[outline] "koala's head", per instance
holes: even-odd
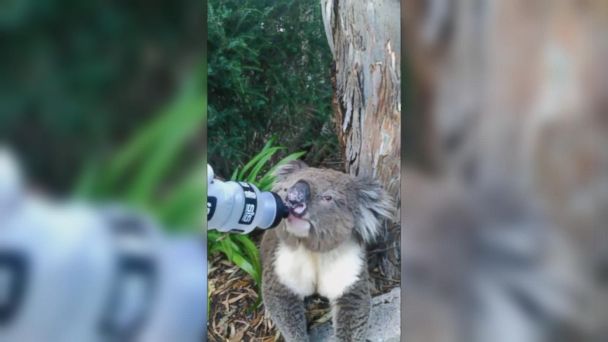
[[[308,248],[315,251],[329,251],[345,241],[354,238],[361,243],[369,243],[375,240],[381,233],[381,221],[385,218],[391,218],[393,213],[393,202],[377,181],[367,178],[356,178],[344,173],[328,169],[322,169],[309,167],[301,161],[296,161],[285,164],[276,171],[276,181],[273,190],[278,193],[290,210],[290,214],[277,229],[278,236],[289,244],[302,243]]]

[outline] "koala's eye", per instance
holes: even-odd
[[[330,201],[334,198],[330,195],[325,195],[322,197],[324,201]]]

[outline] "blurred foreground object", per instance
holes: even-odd
[[[0,218],[3,217],[6,211],[10,210],[11,203],[15,203],[21,192],[22,181],[20,171],[12,153],[6,148],[0,146]]]
[[[404,312],[406,341],[605,341],[608,337],[608,234],[608,113],[608,41],[608,7],[605,1],[527,1],[452,2],[443,0],[407,1],[404,5],[404,34],[411,72],[412,101],[405,136],[412,141],[409,172],[414,168],[425,171],[406,173],[404,180],[406,229],[403,238],[405,291]]]
[[[117,205],[98,207],[83,203],[57,201],[27,192],[20,187],[18,167],[13,157],[5,150],[0,150],[0,208],[7,209],[0,211],[0,341],[22,341],[26,342],[51,341],[202,341],[205,331],[206,257],[204,242],[198,237],[176,239],[165,236],[152,220],[145,216]]]

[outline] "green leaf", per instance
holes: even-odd
[[[278,147],[272,147],[274,148],[270,148],[263,153],[253,169],[247,178],[247,181],[252,183],[256,181],[258,173],[260,172],[261,168],[265,166],[266,164],[275,153],[284,148]]]
[[[251,240],[248,236],[242,235],[233,235],[233,236],[243,248],[243,250],[246,254],[248,258],[252,263],[258,273],[261,273],[261,261],[259,251],[255,244]]]
[[[182,150],[187,142],[197,132],[201,130],[203,122],[203,117],[201,110],[204,104],[202,98],[195,92],[198,88],[193,85],[189,85],[195,89],[186,89],[185,98],[180,101],[168,112],[167,116],[172,118],[172,121],[160,132],[153,145],[154,151],[148,155],[148,159],[143,162],[139,171],[135,177],[135,181],[128,191],[128,198],[135,203],[142,203],[147,204],[152,196],[154,189],[158,187],[163,178],[175,163],[178,156],[178,152]]]
[[[268,153],[271,153],[268,151],[273,149],[276,150],[280,149],[280,147],[271,147],[273,143],[273,139],[270,139],[258,154],[251,159],[243,168],[239,173],[239,175],[237,179],[242,180],[246,179],[245,175],[256,163]]]
[[[293,153],[282,159],[263,176],[257,184],[259,189],[263,191],[269,191],[274,181],[274,174],[279,167],[290,161],[299,159],[307,152],[297,152]]]
[[[233,173],[230,178],[230,180],[234,181],[235,179],[236,181],[239,172],[239,168],[235,168],[235,169]]]
[[[192,172],[178,183],[166,197],[163,201],[154,206],[154,211],[157,212],[163,222],[171,222],[176,226],[185,226],[192,230],[199,230],[204,213],[202,202],[206,192],[206,184],[204,180],[202,168],[199,166],[194,168]]]
[[[96,181],[99,176],[99,166],[92,162],[87,162],[85,166],[74,187],[73,193],[75,197],[81,198],[93,196],[95,194],[97,185]]]

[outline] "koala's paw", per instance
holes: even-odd
[[[357,283],[347,292],[339,298],[333,303],[334,333],[334,340],[342,342],[350,341],[355,342],[365,342],[368,330],[368,324],[371,308],[371,297],[367,283],[363,278]]]
[[[287,342],[309,342],[307,328],[304,303],[299,297],[275,279],[263,281],[262,288],[264,305],[271,319]]]

